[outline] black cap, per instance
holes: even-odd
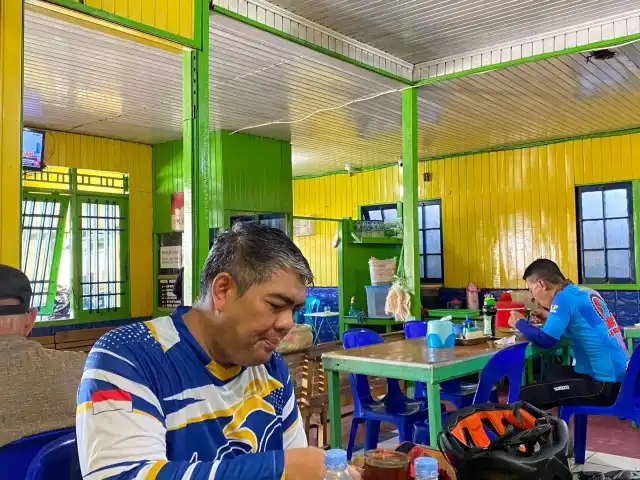
[[[14,299],[19,301],[20,303],[16,305],[0,305],[0,315],[9,315],[24,314],[28,312],[30,308],[30,303],[32,294],[32,290],[30,282],[26,275],[21,271],[13,267],[6,265],[0,265],[0,299]]]

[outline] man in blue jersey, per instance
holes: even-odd
[[[524,387],[520,393],[520,399],[544,409],[562,405],[592,405],[607,406],[615,402],[627,367],[629,356],[620,328],[601,297],[596,291],[585,287],[576,286],[566,279],[556,263],[550,260],[540,258],[527,267],[523,276],[531,293],[541,306],[548,310],[546,314],[540,314],[545,321],[542,329],[528,323],[521,314],[513,312],[509,323],[521,332],[530,341],[544,348],[552,348],[563,335],[570,340],[576,367],[563,366],[548,371],[543,382]]]
[[[220,234],[208,257],[201,276],[199,301],[191,308],[181,306],[170,316],[122,327],[108,333],[97,342],[89,356],[78,392],[77,431],[80,464],[85,480],[111,479],[260,480],[320,480],[324,474],[324,452],[308,447],[287,366],[274,350],[292,327],[294,312],[305,304],[306,286],[312,283],[313,277],[308,263],[300,251],[282,231],[251,222],[234,225],[232,230]]]

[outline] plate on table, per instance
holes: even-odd
[[[475,338],[467,340],[468,339],[460,339],[456,338],[455,343],[456,346],[470,346],[485,343],[490,340],[490,337],[486,336],[483,337]]]

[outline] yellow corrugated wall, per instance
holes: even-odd
[[[640,179],[640,133],[576,140],[521,149],[462,156],[420,163],[419,190],[421,199],[442,199],[445,278],[446,287],[465,287],[470,280],[485,288],[520,288],[525,286],[520,279],[524,269],[534,258],[547,257],[556,261],[570,278],[578,280],[575,202],[575,185]],[[294,180],[294,215],[358,216],[358,205],[398,201],[400,179],[397,166],[384,169],[359,173],[352,177],[340,175]],[[310,262],[320,266],[320,275],[324,276],[321,259],[312,258]],[[422,173],[432,173],[431,182],[424,182]],[[335,276],[327,282],[338,283]]]
[[[84,4],[130,20],[190,39],[194,38],[194,0],[85,0]]]
[[[398,166],[368,171],[353,176],[346,175],[333,175],[308,179],[294,180],[293,189],[294,216],[310,216],[339,219],[345,217],[357,218],[359,206],[375,203],[398,202],[401,182]],[[330,246],[336,231],[336,222],[314,221],[314,234],[309,236],[295,237],[294,241],[309,260],[315,279],[315,286],[337,286],[337,251]]]
[[[152,235],[153,217],[152,151],[151,146],[129,142],[62,132],[47,132],[45,139],[45,157],[47,165],[125,173],[129,175],[129,232],[131,295],[131,315],[135,317],[151,315],[153,310],[153,239]]]
[[[21,102],[22,88],[22,53],[23,1],[4,1],[0,0],[0,263],[20,267],[20,209],[21,153],[20,149],[22,133],[21,126],[22,106]]]

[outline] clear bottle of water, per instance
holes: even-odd
[[[420,457],[414,460],[415,480],[431,480],[438,479],[438,464],[436,459],[429,457]]]
[[[351,478],[347,471],[347,454],[345,450],[339,449],[331,449],[325,453],[325,465],[328,470],[323,480],[351,480]]]

